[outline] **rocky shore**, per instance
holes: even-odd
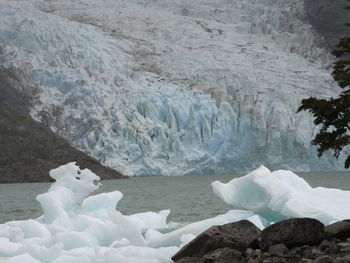
[[[220,226],[213,226],[198,236],[184,247],[176,254],[171,259],[177,263],[234,263],[238,262],[253,263],[289,263],[301,262],[328,263],[332,262],[341,263],[350,262],[350,220],[340,221],[325,227],[321,222],[315,219],[307,218],[295,218],[282,221],[274,224],[266,228],[262,231],[249,221],[245,220]]]

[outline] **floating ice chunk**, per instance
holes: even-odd
[[[12,257],[5,262],[10,263],[41,263],[41,262],[32,257],[30,254],[26,253],[20,255]]]
[[[123,196],[119,191],[87,197],[89,193],[98,187],[93,182],[97,177],[89,171],[85,174],[85,170],[80,172],[79,179],[73,177],[77,176],[79,169],[71,163],[64,167],[57,168],[54,175],[57,180],[46,194],[39,195],[38,199],[43,206],[45,215],[35,220],[13,221],[0,225],[0,258],[6,262],[25,263],[47,262],[54,263],[74,263],[78,262],[95,263],[110,263],[114,262],[133,263],[171,263],[170,257],[181,247],[190,242],[193,238],[213,225],[220,225],[245,219],[250,221],[262,230],[272,222],[287,217],[296,217],[307,216],[316,218],[327,224],[335,220],[339,220],[350,217],[347,201],[350,197],[350,192],[334,189],[320,188],[312,188],[301,178],[289,171],[282,171],[270,172],[266,167],[261,167],[246,176],[235,179],[226,184],[218,182],[212,183],[214,192],[226,202],[236,207],[241,207],[252,210],[232,210],[223,215],[193,223],[167,233],[162,233],[158,230],[168,227],[166,221],[171,210],[164,210],[157,212],[145,212],[126,216],[115,210],[118,202]],[[76,184],[71,186],[63,182],[64,177]],[[79,194],[79,185],[83,187]],[[62,178],[57,171],[62,171]],[[268,216],[267,220],[260,216]]]
[[[111,246],[113,242],[118,241],[122,242],[120,241],[125,238],[128,242],[126,244],[130,244],[130,241],[123,236],[121,229],[125,226],[112,222],[109,220],[105,220],[98,218],[86,215],[78,215],[75,221],[74,229],[77,231],[86,233],[91,236],[95,238],[100,246]],[[123,244],[125,245],[125,241]]]
[[[120,212],[110,209],[108,211],[110,219],[114,223],[118,226],[119,236],[127,239],[131,242],[130,243],[136,246],[145,246],[146,244],[141,232],[140,228],[133,222],[129,219],[121,214]]]
[[[100,179],[100,177],[96,175],[88,169],[81,170],[74,161],[65,165],[59,167],[50,171],[50,176],[57,181],[50,186],[49,192],[61,187],[65,187],[73,192],[77,200],[81,200],[86,197],[91,193],[99,188],[99,184],[97,183]]]
[[[76,256],[66,255],[62,255],[56,258],[52,261],[50,263],[84,263],[89,263],[91,262],[89,258],[85,255]]]
[[[123,238],[120,240],[115,241],[109,246],[114,248],[118,247],[121,247],[130,245],[130,241],[128,239],[124,238]]]
[[[233,206],[247,209],[253,211],[262,216],[271,220],[276,221],[292,217],[309,217],[318,219],[325,224],[329,224],[335,221],[345,219],[350,217],[350,213],[347,200],[350,200],[350,191],[344,191],[336,189],[329,189],[321,187],[313,188],[303,179],[291,172],[282,170],[271,172],[263,166],[249,174],[240,178],[236,178],[225,184],[218,181],[213,182],[212,186],[215,194],[221,198],[224,202]]]
[[[66,227],[70,227],[72,223],[71,218],[80,210],[80,206],[84,198],[94,191],[100,186],[94,182],[101,180],[100,178],[89,170],[88,169],[80,170],[78,166],[75,165],[75,162],[71,162],[50,171],[50,176],[56,180],[51,186],[47,193],[38,195],[36,199],[39,201],[44,211],[43,221],[48,224],[54,223]]]
[[[40,261],[41,262],[51,262],[51,260],[57,257],[62,254],[63,250],[62,251],[63,245],[62,243],[56,243],[48,247],[44,242],[34,242],[33,239],[27,239],[22,242],[22,246],[21,250],[29,252],[32,257]]]
[[[19,249],[21,246],[20,244],[9,241],[9,239],[4,237],[0,237],[0,257],[6,257],[18,255]]]
[[[107,208],[111,208],[116,209],[118,202],[122,199],[123,195],[122,193],[118,191],[113,191],[115,192],[103,193],[99,194],[85,198],[82,204],[82,207],[85,212],[96,217],[104,218],[104,219],[108,218]]]
[[[168,228],[168,226],[166,222],[167,218],[170,213],[169,209],[165,210],[162,210],[157,213],[151,212],[138,213],[129,216],[127,217],[143,230],[144,229],[151,229],[149,228],[158,229],[164,229]]]
[[[236,210],[231,210],[225,214],[217,216],[216,217],[200,221],[190,224],[166,234],[162,234],[153,230],[146,231],[147,244],[152,247],[177,246],[181,246],[181,236],[191,234],[196,236],[206,230],[210,227],[214,225],[220,225],[245,219],[249,218],[255,215],[252,211]],[[258,225],[264,225],[261,221]],[[258,220],[255,217],[254,220]]]
[[[27,219],[29,220],[15,221],[8,222],[4,225],[7,225],[13,227],[18,227],[22,232],[24,236],[24,238],[31,238],[35,237],[46,238],[50,238],[51,236],[50,232],[49,232],[45,226],[37,221],[32,219]]]
[[[54,242],[57,243],[62,243],[63,245],[63,249],[68,250],[75,248],[83,247],[96,246],[98,245],[98,241],[97,241],[96,237],[93,236],[86,232],[72,231],[65,231],[67,232],[58,233],[54,238]]]
[[[128,247],[124,247],[116,249],[112,249],[108,251],[104,254],[105,258],[105,263],[113,263],[117,262],[130,263],[172,263],[170,256],[176,253],[178,249],[177,247],[156,248],[144,247],[130,246],[126,246]]]
[[[10,227],[9,225],[3,224],[1,225],[0,226],[0,237],[5,237],[9,239],[9,240],[13,242],[17,242],[23,240],[23,233],[20,228],[16,227]]]

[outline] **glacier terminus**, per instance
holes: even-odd
[[[337,96],[339,89],[330,75],[333,57],[320,45],[321,37],[307,21],[303,0],[220,0],[216,1],[198,0],[83,0],[20,0],[14,1],[0,0],[0,62],[3,67],[14,72],[27,82],[32,95],[31,116],[36,120],[46,124],[56,133],[67,139],[73,146],[126,175],[228,174],[252,170],[263,164],[272,169],[289,169],[298,171],[342,169],[342,165],[329,154],[319,159],[315,149],[310,143],[317,130],[309,114],[296,112],[301,100],[310,96],[321,97]]]

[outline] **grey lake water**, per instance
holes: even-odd
[[[102,181],[102,185],[96,193],[102,192],[119,191],[123,193],[124,197],[119,203],[117,209],[124,214],[129,214],[150,211],[157,211],[165,209],[170,209],[171,213],[169,217],[170,225],[177,226],[222,214],[232,209],[212,193],[210,183],[216,180],[227,182],[233,178],[241,176],[242,175],[208,176],[200,175],[202,176],[196,176],[164,177],[160,176],[146,177],[133,177],[129,179],[121,180],[106,180]],[[19,220],[38,217],[43,213],[39,204],[35,199],[36,195],[46,192],[51,183],[23,183],[21,184],[0,184],[0,224],[12,220]],[[320,186],[350,190],[350,172],[323,172],[321,173],[296,173],[310,183],[313,187]]]

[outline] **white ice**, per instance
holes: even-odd
[[[215,181],[212,185],[215,193],[227,203],[246,210],[231,210],[222,215],[189,224],[169,232],[166,220],[171,210],[164,210],[157,212],[145,212],[128,215],[124,215],[116,210],[118,201],[123,197],[119,191],[91,195],[99,186],[99,178],[89,170],[80,170],[73,162],[50,171],[50,175],[56,180],[46,193],[38,195],[37,199],[43,207],[44,215],[38,218],[18,221],[11,221],[0,225],[0,262],[27,263],[113,263],[117,262],[130,263],[171,263],[171,257],[183,246],[209,227],[247,219],[262,229],[274,222],[291,217],[312,217],[320,220],[326,224],[350,217],[350,212],[347,201],[350,197],[350,192],[334,189],[320,188],[312,188],[301,178],[289,171],[281,171],[270,172],[267,168],[262,167],[245,176],[235,179],[226,184]]]
[[[31,113],[34,118],[49,124],[52,130],[67,138],[72,144],[107,165],[127,175],[229,174],[256,169],[262,162],[274,169],[313,170],[340,169],[343,165],[327,155],[319,160],[310,142],[316,131],[309,114],[296,112],[302,98],[335,96],[339,90],[331,78],[329,54],[318,46],[318,37],[306,20],[302,0],[227,0],[210,1],[164,0],[160,1],[146,0],[55,0],[20,0],[14,1],[0,0],[0,63],[33,85],[26,85],[35,94]]]
[[[263,227],[262,222],[259,217],[248,211],[230,211],[224,215],[194,223],[168,233],[158,232],[168,230],[167,220],[170,210],[164,210],[157,212],[145,212],[128,215],[124,215],[117,210],[117,205],[123,195],[118,191],[91,195],[99,186],[99,177],[87,169],[81,170],[73,162],[50,171],[50,176],[56,180],[46,193],[40,194],[36,198],[43,208],[44,214],[38,218],[18,221],[11,221],[0,225],[0,262],[32,263],[71,263],[80,262],[89,263],[128,262],[137,263],[142,262],[149,263],[171,262],[170,257],[183,245],[212,225],[227,223],[247,218]]]
[[[337,189],[332,189],[321,187],[312,188],[306,181],[290,171],[280,170],[272,172],[262,165],[260,168],[243,177],[234,179],[225,184],[218,181],[213,182],[212,186],[214,193],[226,203],[236,207],[247,209],[273,221],[294,217],[307,217],[316,218],[325,224],[330,224],[332,222],[350,218],[350,209],[348,209],[348,203],[350,199],[350,191],[344,191]]]

